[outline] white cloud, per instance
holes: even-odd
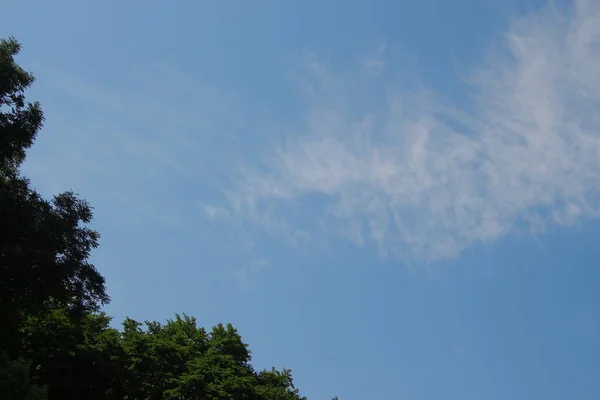
[[[230,211],[224,208],[208,204],[202,207],[205,214],[208,218],[213,220],[218,219],[226,218],[230,216]]]
[[[394,253],[436,259],[455,256],[463,249],[477,242],[489,242],[507,234],[522,231],[542,231],[550,224],[570,224],[599,214],[600,168],[600,1],[578,0],[569,11],[548,7],[513,21],[501,46],[492,51],[484,64],[475,69],[467,89],[477,104],[468,110],[440,100],[438,95],[424,90],[410,91],[381,84],[381,77],[368,80],[373,74],[373,60],[368,59],[360,72],[352,75],[329,71],[326,66],[313,59],[308,64],[309,78],[301,82],[310,105],[305,127],[265,150],[262,169],[245,169],[230,191],[231,210],[277,233],[293,231],[295,236],[340,234],[360,245],[372,243],[384,254]],[[377,52],[377,66],[393,67],[382,60],[383,46]]]
[[[231,276],[238,281],[238,283],[244,287],[249,288],[253,285],[255,276],[262,271],[268,268],[269,262],[266,258],[262,258],[253,261],[250,265],[245,268],[242,268],[234,270]]]

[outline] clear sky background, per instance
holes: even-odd
[[[600,262],[600,1],[435,0],[403,1],[7,1],[0,8],[0,36],[14,35],[25,46],[18,61],[38,78],[28,97],[41,101],[48,120],[29,156],[25,172],[46,196],[70,188],[92,203],[102,240],[92,259],[106,277],[112,301],[107,308],[117,326],[124,317],[165,321],[177,312],[196,316],[203,326],[232,321],[253,349],[255,367],[292,367],[298,387],[311,399],[477,400],[600,399]]]

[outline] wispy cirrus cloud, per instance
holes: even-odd
[[[95,205],[99,213],[116,213],[122,217],[117,220],[124,225],[137,225],[148,223],[178,227],[187,226],[191,223],[190,214],[196,213],[196,200],[180,194],[191,186],[210,185],[212,174],[208,172],[221,161],[214,149],[230,143],[242,124],[241,107],[235,95],[180,73],[174,68],[156,64],[139,67],[123,67],[119,76],[86,76],[57,67],[45,66],[35,73],[38,78],[32,98],[41,100],[47,118],[47,122],[28,158],[25,168],[26,173],[45,194],[52,194],[72,188]]]
[[[278,234],[291,231],[295,237],[344,236],[358,245],[375,245],[382,254],[396,253],[411,257],[438,259],[456,256],[462,250],[478,242],[488,242],[515,232],[543,231],[550,225],[572,224],[600,213],[600,1],[577,0],[569,11],[550,6],[514,20],[499,45],[490,50],[487,60],[470,72],[465,87],[474,105],[442,100],[433,90],[410,90],[389,84],[390,80],[374,71],[392,70],[394,66],[386,63],[383,45],[358,70],[348,74],[331,68],[311,58],[300,81],[309,106],[304,125],[296,130],[283,126],[278,143],[265,148],[260,168],[244,168],[228,189],[231,213],[258,224]]]

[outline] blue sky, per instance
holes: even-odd
[[[196,316],[203,326],[232,321],[252,348],[255,367],[292,367],[298,385],[310,399],[464,399],[596,399],[600,397],[599,317],[600,151],[600,3],[593,0],[561,1],[426,0],[420,1],[297,1],[153,2],[9,1],[3,3],[1,36],[15,35],[24,45],[19,62],[38,77],[29,97],[41,101],[48,118],[24,169],[45,195],[72,188],[96,207],[95,227],[104,235],[92,259],[107,279],[112,302],[106,309],[118,322],[124,318],[163,320],[181,312]]]

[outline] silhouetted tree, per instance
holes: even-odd
[[[48,202],[30,186],[29,180],[21,175],[20,168],[42,125],[44,118],[39,103],[26,103],[24,91],[34,82],[33,76],[19,67],[14,58],[20,51],[19,43],[12,38],[0,41],[0,400],[61,400],[65,399],[116,400],[226,400],[302,400],[289,369],[255,371],[251,364],[251,353],[233,325],[216,325],[209,332],[198,326],[194,318],[179,315],[163,324],[156,322],[141,323],[127,317],[121,331],[110,327],[110,317],[98,311],[108,301],[104,279],[89,261],[90,253],[98,244],[99,234],[88,227],[92,217],[92,207],[71,192],[61,193]]]
[[[24,92],[33,82],[34,77],[19,67],[14,60],[20,49],[19,43],[12,38],[0,41],[0,321],[0,345],[12,356],[18,347],[18,326],[25,316],[44,312],[56,306],[80,313],[97,310],[99,306],[108,301],[104,279],[88,261],[91,250],[97,246],[99,235],[85,225],[92,220],[92,209],[88,203],[79,199],[71,192],[59,194],[50,201],[44,199],[31,187],[27,178],[21,176],[19,169],[25,158],[26,151],[33,143],[43,121],[43,116],[39,103],[26,103]]]

